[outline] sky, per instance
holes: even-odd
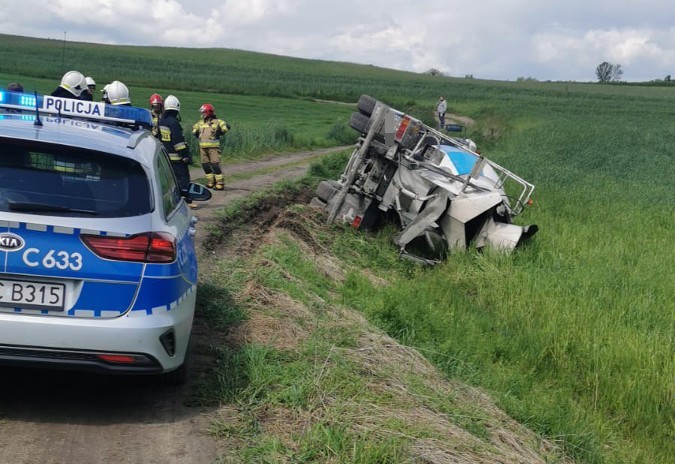
[[[670,0],[302,0],[87,0],[80,2],[60,0],[3,0],[0,4],[0,33],[102,44],[230,48],[312,59],[358,63],[422,73],[434,68],[447,76],[512,81],[523,77],[539,80],[592,82],[597,80],[595,70],[602,61],[621,66],[624,82],[649,81],[675,75],[675,4]]]

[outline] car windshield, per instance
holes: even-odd
[[[141,165],[132,159],[76,147],[69,147],[33,142],[0,139],[0,212],[9,211],[56,216],[107,217],[126,217],[146,214],[152,210],[148,179]]]

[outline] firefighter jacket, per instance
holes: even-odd
[[[161,113],[162,112],[158,113],[153,110],[151,110],[152,122],[152,130],[151,128],[152,135],[161,140],[159,128],[159,120],[161,117]]]
[[[161,142],[167,151],[171,161],[181,161],[190,156],[188,148],[185,141],[182,128],[177,118],[177,111],[173,110],[167,110],[158,121]]]
[[[79,100],[88,101],[93,101],[93,97],[92,93],[88,92],[90,91],[86,89],[82,91],[82,92],[78,98]]]
[[[193,125],[192,131],[193,135],[199,139],[200,148],[220,147],[220,137],[226,133],[230,129],[230,125],[224,121],[214,116],[207,119],[200,120],[200,121]]]
[[[58,86],[51,94],[51,96],[63,98],[78,99],[78,96],[75,95],[65,88],[61,86]]]

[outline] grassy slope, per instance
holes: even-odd
[[[590,462],[673,462],[673,346],[674,320],[672,276],[673,246],[673,125],[675,94],[671,88],[560,83],[506,83],[422,76],[365,66],[320,62],[233,51],[101,46],[67,43],[67,68],[80,69],[102,82],[116,78],[131,84],[132,92],[145,93],[172,88],[192,115],[205,97],[226,108],[222,115],[255,129],[259,122],[277,120],[294,132],[318,140],[329,130],[334,116],[346,117],[350,108],[306,102],[307,96],[352,101],[365,92],[428,119],[433,101],[440,93],[447,95],[451,111],[469,115],[478,121],[470,134],[489,157],[536,184],[535,203],[522,220],[540,224],[541,231],[532,244],[510,257],[468,254],[452,256],[447,264],[415,276],[414,284],[404,279],[396,285],[378,288],[356,277],[342,290],[345,300],[365,311],[393,335],[423,349],[447,374],[490,388],[512,415],[566,444],[570,451]],[[54,87],[61,73],[62,42],[0,36],[0,72],[22,75],[21,81],[47,91]],[[384,265],[378,255],[367,263],[371,266]],[[194,88],[215,93],[188,93]],[[283,109],[270,118],[271,107]],[[316,123],[308,123],[306,115],[311,113]]]

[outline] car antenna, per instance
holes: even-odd
[[[40,118],[39,112],[37,91],[34,91],[35,97],[35,108],[36,118],[34,124],[36,126],[43,126],[43,124]]]

